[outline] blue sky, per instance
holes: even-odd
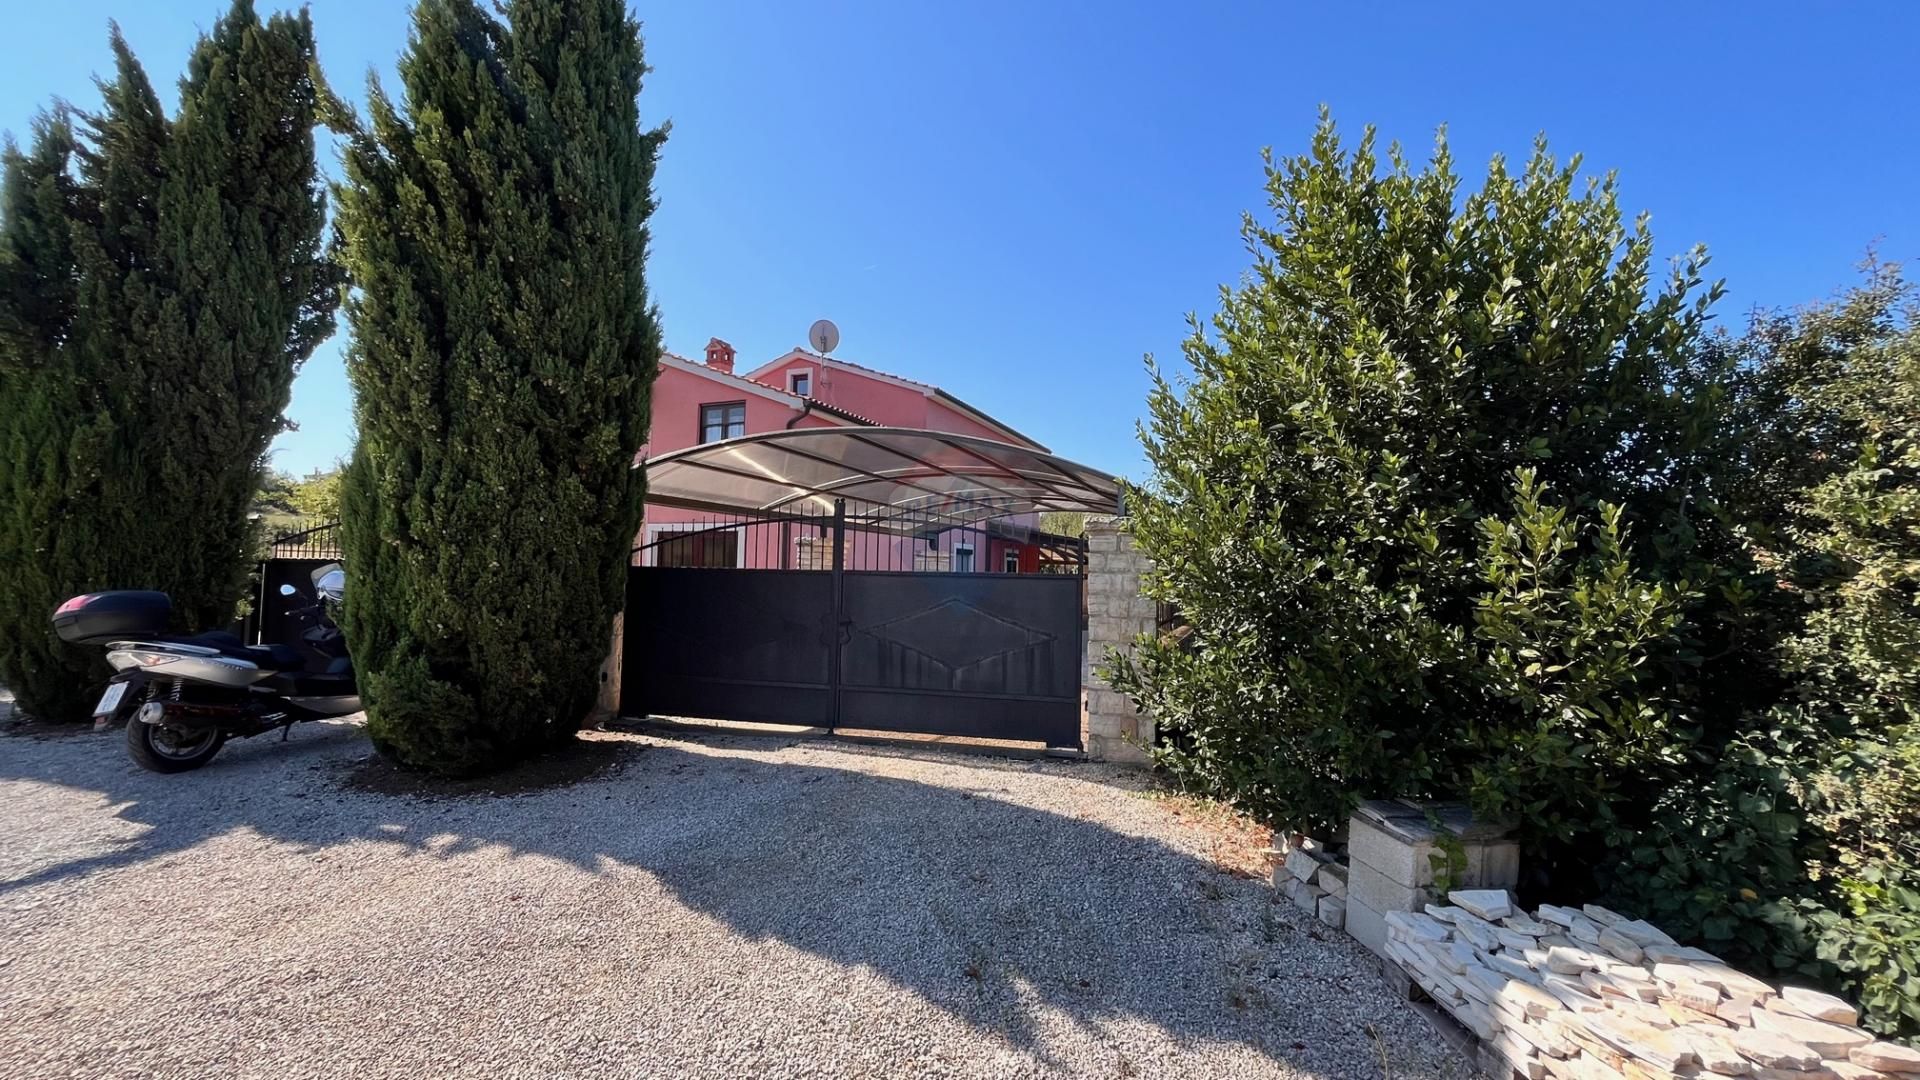
[[[641,100],[645,117],[674,122],[660,170],[651,277],[671,350],[695,357],[713,334],[734,342],[747,365],[801,343],[812,319],[836,320],[844,358],[939,384],[1075,459],[1137,476],[1143,465],[1133,431],[1144,397],[1143,353],[1175,359],[1187,310],[1211,311],[1217,288],[1248,265],[1237,234],[1240,211],[1262,207],[1259,148],[1303,149],[1323,102],[1355,133],[1365,123],[1421,152],[1443,122],[1470,182],[1491,154],[1523,155],[1537,131],[1596,170],[1618,169],[1628,210],[1649,209],[1663,255],[1705,242],[1730,289],[1720,317],[1823,297],[1847,282],[1870,243],[1892,260],[1920,256],[1920,84],[1911,77],[1920,6],[1909,3],[1508,5],[853,3],[823,5],[679,0],[638,6],[654,71]],[[64,0],[12,6],[0,79],[0,127],[24,135],[32,113],[53,95],[92,104],[91,74],[110,68],[105,24],[115,17],[168,98],[195,35],[225,8],[222,0]],[[388,75],[405,42],[407,6],[396,0],[315,0],[322,63],[338,88],[359,95],[368,69]],[[291,414],[301,427],[276,443],[278,467],[302,472],[346,452],[351,436],[350,402],[336,338],[317,353],[296,383]]]

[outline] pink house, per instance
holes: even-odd
[[[1047,448],[940,388],[796,348],[745,374],[735,372],[735,348],[715,337],[706,346],[704,363],[665,353],[653,390],[651,438],[642,456],[655,457],[694,445],[790,428],[881,426],[918,428],[976,436],[1043,451]],[[803,526],[783,526],[775,536],[767,525],[716,529],[726,523],[691,511],[649,506],[637,544],[636,564],[826,569],[832,560],[819,535]],[[963,572],[1030,573],[1040,570],[1043,558],[1033,514],[998,521],[985,529],[948,529],[909,539],[862,534],[851,535],[847,567]]]

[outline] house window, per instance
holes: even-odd
[[[700,405],[700,443],[708,443],[745,435],[745,401]]]
[[[960,573],[974,573],[974,548],[970,545],[954,545],[952,552],[950,565],[953,572]]]
[[[1016,574],[1020,572],[1020,555],[1018,549],[1010,548],[1004,551],[1003,562],[1003,572],[1010,574]]]
[[[651,565],[659,567],[702,568],[732,568],[742,565],[739,529],[717,529],[699,525],[655,525],[648,528],[650,544],[643,550],[649,554]]]
[[[811,371],[800,371],[790,374],[790,388],[792,393],[799,396],[805,397],[810,395],[811,377]]]

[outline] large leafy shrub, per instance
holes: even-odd
[[[1423,171],[1394,154],[1383,169],[1367,138],[1349,153],[1324,119],[1308,154],[1268,164],[1269,223],[1249,218],[1242,230],[1256,263],[1184,346],[1191,374],[1174,382],[1155,369],[1145,441],[1153,475],[1130,499],[1134,532],[1157,566],[1146,589],[1181,610],[1187,631],[1111,659],[1111,674],[1169,733],[1156,757],[1183,781],[1288,830],[1330,831],[1358,798],[1396,795],[1468,799],[1481,813],[1513,818],[1533,866],[1562,897],[1598,893],[1742,964],[1829,981],[1860,996],[1878,1031],[1915,1035],[1920,721],[1920,348],[1906,283],[1888,266],[1834,303],[1758,318],[1738,337],[1704,333],[1710,303],[1697,251],[1656,286],[1646,225],[1624,226],[1608,179],[1582,187],[1540,147],[1517,178],[1496,159],[1482,188],[1461,198],[1444,139]]]
[[[373,85],[366,127],[340,112],[350,137],[338,210],[353,287],[346,306],[354,337],[347,359],[360,431],[341,494],[345,548],[355,576],[345,618],[376,746],[405,764],[457,774],[497,767],[571,736],[592,706],[641,511],[643,475],[630,466],[647,433],[649,391],[661,346],[643,277],[654,165],[663,134],[640,129],[637,100],[644,70],[639,33],[622,0],[509,0],[497,9],[469,0],[420,0],[400,66],[401,103]]]
[[[1768,474],[1788,476],[1792,485],[1777,506],[1752,508],[1764,552],[1779,563],[1806,612],[1801,628],[1782,647],[1783,666],[1795,677],[1793,692],[1775,711],[1776,720],[1819,731],[1826,751],[1802,779],[1799,792],[1824,848],[1814,852],[1807,873],[1819,887],[1802,906],[1819,926],[1819,957],[1835,966],[1841,985],[1861,998],[1869,1025],[1886,1034],[1920,1038],[1920,757],[1920,333],[1909,287],[1895,266],[1874,266],[1864,283],[1833,302],[1760,322],[1741,344],[1751,387],[1744,397],[1773,404],[1755,425],[1754,444],[1780,464]]]
[[[1368,135],[1350,154],[1324,119],[1308,154],[1268,164],[1272,225],[1249,219],[1243,230],[1256,265],[1184,347],[1193,372],[1179,385],[1155,371],[1146,441],[1153,478],[1130,498],[1135,534],[1157,564],[1148,589],[1178,607],[1193,629],[1183,647],[1152,641],[1113,673],[1174,734],[1159,759],[1188,782],[1287,828],[1327,830],[1362,796],[1468,796],[1486,813],[1514,816],[1534,841],[1563,848],[1639,819],[1672,778],[1738,734],[1738,705],[1766,685],[1702,687],[1737,650],[1726,613],[1742,601],[1744,582],[1711,564],[1698,513],[1720,383],[1696,351],[1716,288],[1704,284],[1697,251],[1655,284],[1650,231],[1624,224],[1610,180],[1584,184],[1541,145],[1517,177],[1495,160],[1481,189],[1462,197],[1444,139],[1420,172],[1395,152],[1383,170]]]
[[[101,588],[158,588],[173,594],[177,621],[189,629],[222,626],[235,615],[256,543],[249,512],[267,445],[282,428],[293,374],[331,329],[338,279],[321,245],[326,206],[317,174],[313,31],[306,12],[258,18],[249,0],[237,0],[195,47],[181,83],[179,112],[168,118],[138,61],[116,31],[112,39],[117,68],[96,114],[56,111],[37,125],[30,148],[7,148],[0,218],[0,674],[28,712],[53,720],[84,717],[99,650],[66,647],[50,633],[52,608],[72,594]]]
[[[1818,956],[1840,971],[1842,988],[1861,1004],[1865,1026],[1885,1036],[1913,1043],[1920,1034],[1920,876],[1910,863],[1876,863],[1842,882],[1837,910],[1809,904],[1811,921],[1818,927]]]
[[[1595,878],[1611,903],[1751,969],[1821,979],[1832,975],[1813,955],[1813,928],[1800,902],[1815,889],[1808,876],[1808,859],[1822,850],[1818,832],[1809,828],[1797,787],[1817,770],[1823,753],[1816,736],[1802,729],[1782,727],[1757,729],[1727,743],[1714,761],[1697,763],[1662,789],[1650,793],[1648,812],[1614,823],[1599,847]]]

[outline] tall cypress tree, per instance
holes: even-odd
[[[72,224],[79,214],[82,192],[69,170],[76,149],[71,114],[63,107],[37,120],[30,149],[23,151],[9,141],[0,160],[6,176],[0,186],[0,678],[16,695],[23,710],[38,716],[69,717],[81,712],[91,656],[60,648],[46,621],[55,596],[78,575],[86,540],[63,527],[64,507],[81,478],[100,470],[99,438],[86,418],[88,380],[78,371],[81,349],[65,338],[79,308],[78,267]]]
[[[238,0],[193,52],[181,83],[181,108],[172,125],[156,219],[168,280],[127,305],[133,330],[145,325],[145,345],[170,372],[147,389],[147,414],[166,419],[146,432],[147,453],[158,474],[146,488],[168,502],[167,517],[181,523],[182,541],[173,557],[173,599],[195,626],[218,625],[232,618],[258,537],[247,515],[269,444],[287,426],[284,416],[295,374],[314,349],[331,334],[341,273],[325,249],[326,192],[319,176],[314,130],[318,121],[314,39],[309,13],[276,14],[263,24],[249,0]]]
[[[182,81],[180,112],[169,120],[141,66],[115,29],[116,77],[101,84],[101,110],[82,116],[78,138],[64,111],[38,125],[30,152],[9,148],[0,240],[0,591],[0,674],[30,713],[51,718],[84,716],[93,651],[66,648],[50,633],[50,610],[72,593],[105,587],[160,588],[174,595],[177,622],[188,629],[222,625],[235,613],[256,539],[246,513],[269,441],[280,430],[295,370],[330,331],[339,275],[321,245],[326,210],[312,131],[316,118],[313,28],[305,12],[260,21],[249,0],[237,0],[195,48]]]
[[[660,352],[658,324],[643,282],[653,169],[665,131],[640,129],[637,100],[644,71],[639,29],[620,0],[508,0],[497,19],[471,0],[420,0],[399,73],[404,97],[398,104],[373,84],[367,126],[341,112],[351,136],[337,214],[354,289],[346,304],[354,339],[347,358],[360,433],[343,492],[346,552],[354,575],[345,618],[377,747],[403,763],[454,774],[487,770],[571,736],[591,707],[641,508],[643,477],[629,466],[646,435],[650,386]]]

